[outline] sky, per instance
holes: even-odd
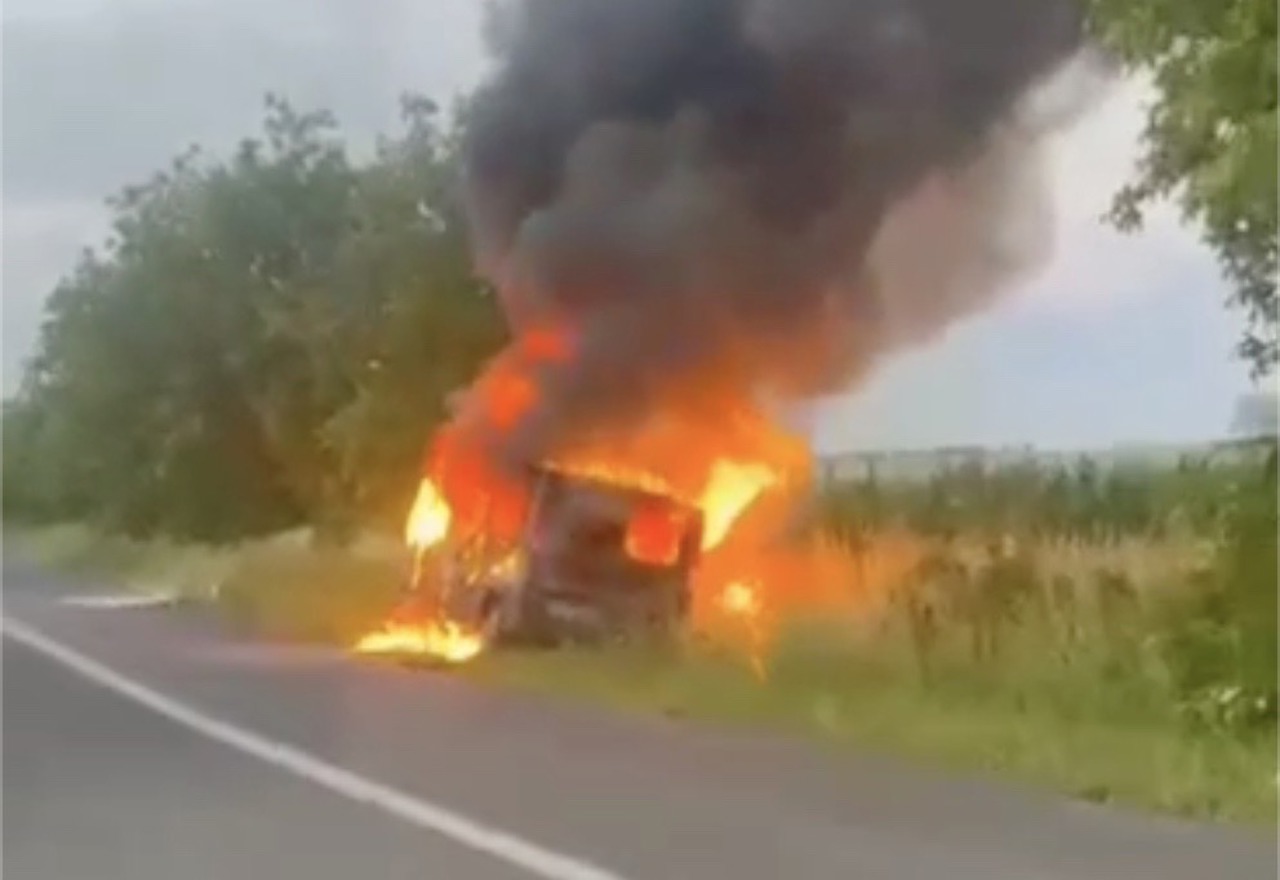
[[[487,69],[480,38],[479,0],[6,0],[3,5],[3,388],[11,393],[36,340],[44,298],[84,246],[101,242],[108,224],[104,199],[129,183],[143,180],[191,143],[224,152],[257,128],[266,91],[280,92],[299,106],[334,110],[353,144],[365,144],[396,125],[397,95],[409,89],[445,101],[479,82]],[[1058,225],[1052,258],[1037,275],[1006,291],[999,305],[887,363],[867,384],[808,409],[814,443],[823,451],[971,444],[1074,448],[1211,439],[1227,432],[1238,397],[1251,389],[1246,368],[1232,357],[1242,319],[1221,306],[1228,292],[1211,257],[1168,205],[1155,210],[1139,235],[1120,234],[1099,221],[1111,195],[1132,171],[1147,93],[1139,83],[1116,83],[1048,152]]]

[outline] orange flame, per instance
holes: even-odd
[[[698,504],[704,515],[702,546],[703,551],[711,550],[723,542],[731,527],[743,512],[760,494],[779,483],[781,477],[778,471],[761,462],[744,463],[718,459],[714,464],[706,487]]]
[[[722,546],[743,516],[762,496],[791,485],[802,485],[809,477],[809,453],[802,441],[783,431],[749,406],[741,405],[725,418],[686,410],[664,414],[641,426],[630,426],[625,430],[603,431],[589,440],[581,439],[551,457],[546,466],[564,473],[629,487],[669,498],[700,511],[703,519],[701,548],[705,553]]]

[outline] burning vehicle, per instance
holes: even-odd
[[[503,479],[483,490],[454,497],[484,499],[482,510],[452,506],[434,479],[422,479],[404,534],[412,556],[401,605],[391,621],[358,643],[359,652],[429,656],[449,662],[467,661],[491,645],[589,643],[636,637],[663,642],[678,633],[689,620],[699,563],[726,540],[732,524],[777,478],[770,472],[720,463],[697,500],[682,497],[678,490],[638,471],[611,470],[565,460],[524,468],[519,479]],[[732,613],[754,612],[759,599],[746,583],[735,583],[725,598]],[[476,472],[469,472],[467,487],[484,485]],[[791,453],[803,461],[803,449],[793,446]]]
[[[1086,44],[1079,0],[645,0],[525,0],[498,4],[490,29],[497,65],[468,107],[460,187],[476,269],[497,294],[512,342],[488,364],[432,443],[406,537],[415,558],[404,610],[357,646],[360,650],[423,652],[458,662],[503,639],[597,638],[634,630],[668,631],[704,614],[748,622],[758,646],[767,620],[813,584],[770,559],[771,538],[811,476],[809,445],[784,427],[773,404],[800,405],[863,381],[891,355],[930,341],[985,307],[1046,260],[1052,233],[1042,149],[1102,82]]]
[[[487,643],[554,643],[566,640],[592,641],[641,633],[656,636],[669,635],[678,628],[689,609],[691,574],[700,554],[701,513],[673,498],[617,484],[540,467],[528,469],[533,498],[524,532],[516,546],[492,546],[480,537],[451,551],[434,566],[415,565],[409,589],[458,625],[482,635]]]

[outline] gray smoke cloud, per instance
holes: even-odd
[[[497,286],[514,330],[552,321],[572,326],[578,342],[572,360],[541,369],[542,403],[504,443],[521,457],[537,456],[574,431],[645,417],[656,400],[680,398],[693,410],[725,391],[793,397],[829,392],[857,381],[889,351],[931,339],[958,319],[984,308],[1048,253],[1053,223],[1040,175],[1041,145],[1078,104],[1079,88],[1059,86],[1057,96],[1037,87],[1085,53],[1079,4],[1071,0],[528,0],[508,6],[494,31],[499,70],[477,97],[465,151],[466,195],[478,266]]]

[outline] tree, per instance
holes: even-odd
[[[1151,75],[1156,96],[1148,111],[1137,175],[1116,195],[1110,214],[1112,223],[1127,231],[1141,226],[1144,210],[1156,200],[1173,197],[1186,218],[1199,224],[1233,288],[1231,302],[1246,312],[1248,327],[1238,349],[1256,377],[1273,372],[1280,357],[1276,287],[1277,259],[1277,16],[1275,0],[1091,0],[1092,24],[1097,35],[1127,69]]]
[[[457,135],[426,98],[404,99],[404,135],[382,140],[372,162],[352,164],[328,112],[297,112],[288,102],[269,95],[261,136],[244,140],[230,160],[218,162],[193,149],[151,179],[112,198],[113,237],[100,252],[88,252],[50,296],[39,343],[22,390],[4,411],[4,509],[46,519],[83,519],[130,533],[224,541],[310,522],[336,532],[416,486],[422,450],[447,393],[466,381],[502,341],[502,325],[492,296],[473,278],[459,210],[452,199]]]
[[[341,352],[331,352],[329,362],[341,364],[353,392],[321,427],[321,439],[333,453],[354,507],[369,515],[399,517],[416,488],[415,474],[432,427],[445,418],[444,397],[472,379],[482,363],[503,341],[503,324],[494,295],[473,276],[461,209],[453,197],[457,162],[459,120],[442,127],[436,105],[421,96],[407,95],[401,101],[404,138],[380,142],[376,160],[362,171],[357,182],[357,220],[338,259],[334,280],[361,309],[344,318],[347,339]]]

